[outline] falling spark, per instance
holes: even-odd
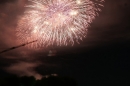
[[[99,10],[100,12],[100,6],[103,6],[102,3],[104,0],[62,0],[27,0],[31,3],[25,7],[27,7],[27,8],[23,16],[21,16],[18,22],[18,26],[16,32],[16,34],[20,42],[24,43],[25,42],[36,40],[37,40],[37,42],[30,44],[29,47],[37,48],[40,47],[55,45],[59,46],[64,45],[74,45],[75,42],[79,43],[79,41],[86,37],[87,31],[87,30],[89,26],[98,14]]]

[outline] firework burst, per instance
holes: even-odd
[[[74,45],[75,42],[79,43],[79,40],[82,40],[85,36],[86,38],[87,28],[88,28],[90,23],[94,20],[96,15],[98,15],[98,13],[100,10],[100,6],[102,6],[101,2],[103,2],[103,0],[94,0],[96,1],[88,0],[27,0],[31,3],[25,7],[27,7],[27,8],[23,16],[21,16],[18,22],[17,32],[17,36],[19,40],[23,43],[24,42],[29,42],[35,40],[37,40],[37,42],[29,45],[29,47],[40,47],[54,45],[60,46],[63,45],[67,45],[69,44]]]

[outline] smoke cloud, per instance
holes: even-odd
[[[33,76],[37,79],[41,79],[42,77],[42,75],[38,74],[34,69],[38,66],[40,65],[37,63],[21,62],[19,62],[14,64],[13,64],[8,67],[5,68],[6,71],[13,74],[17,74],[19,76]]]

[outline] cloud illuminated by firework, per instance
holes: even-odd
[[[31,3],[25,7],[27,7],[27,8],[23,16],[21,16],[18,22],[17,33],[18,39],[22,42],[24,43],[32,41],[37,40],[37,42],[29,45],[29,47],[41,47],[45,46],[56,45],[58,46],[71,44],[72,46],[76,41],[78,44],[78,41],[84,39],[82,38],[86,37],[87,29],[89,26],[89,25],[93,20],[98,13],[96,12],[100,11],[100,6],[102,6],[102,4],[103,0],[94,0],[96,1],[88,0],[27,0]]]

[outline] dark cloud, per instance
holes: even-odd
[[[18,0],[0,0],[0,4],[9,3],[11,2],[12,3]]]

